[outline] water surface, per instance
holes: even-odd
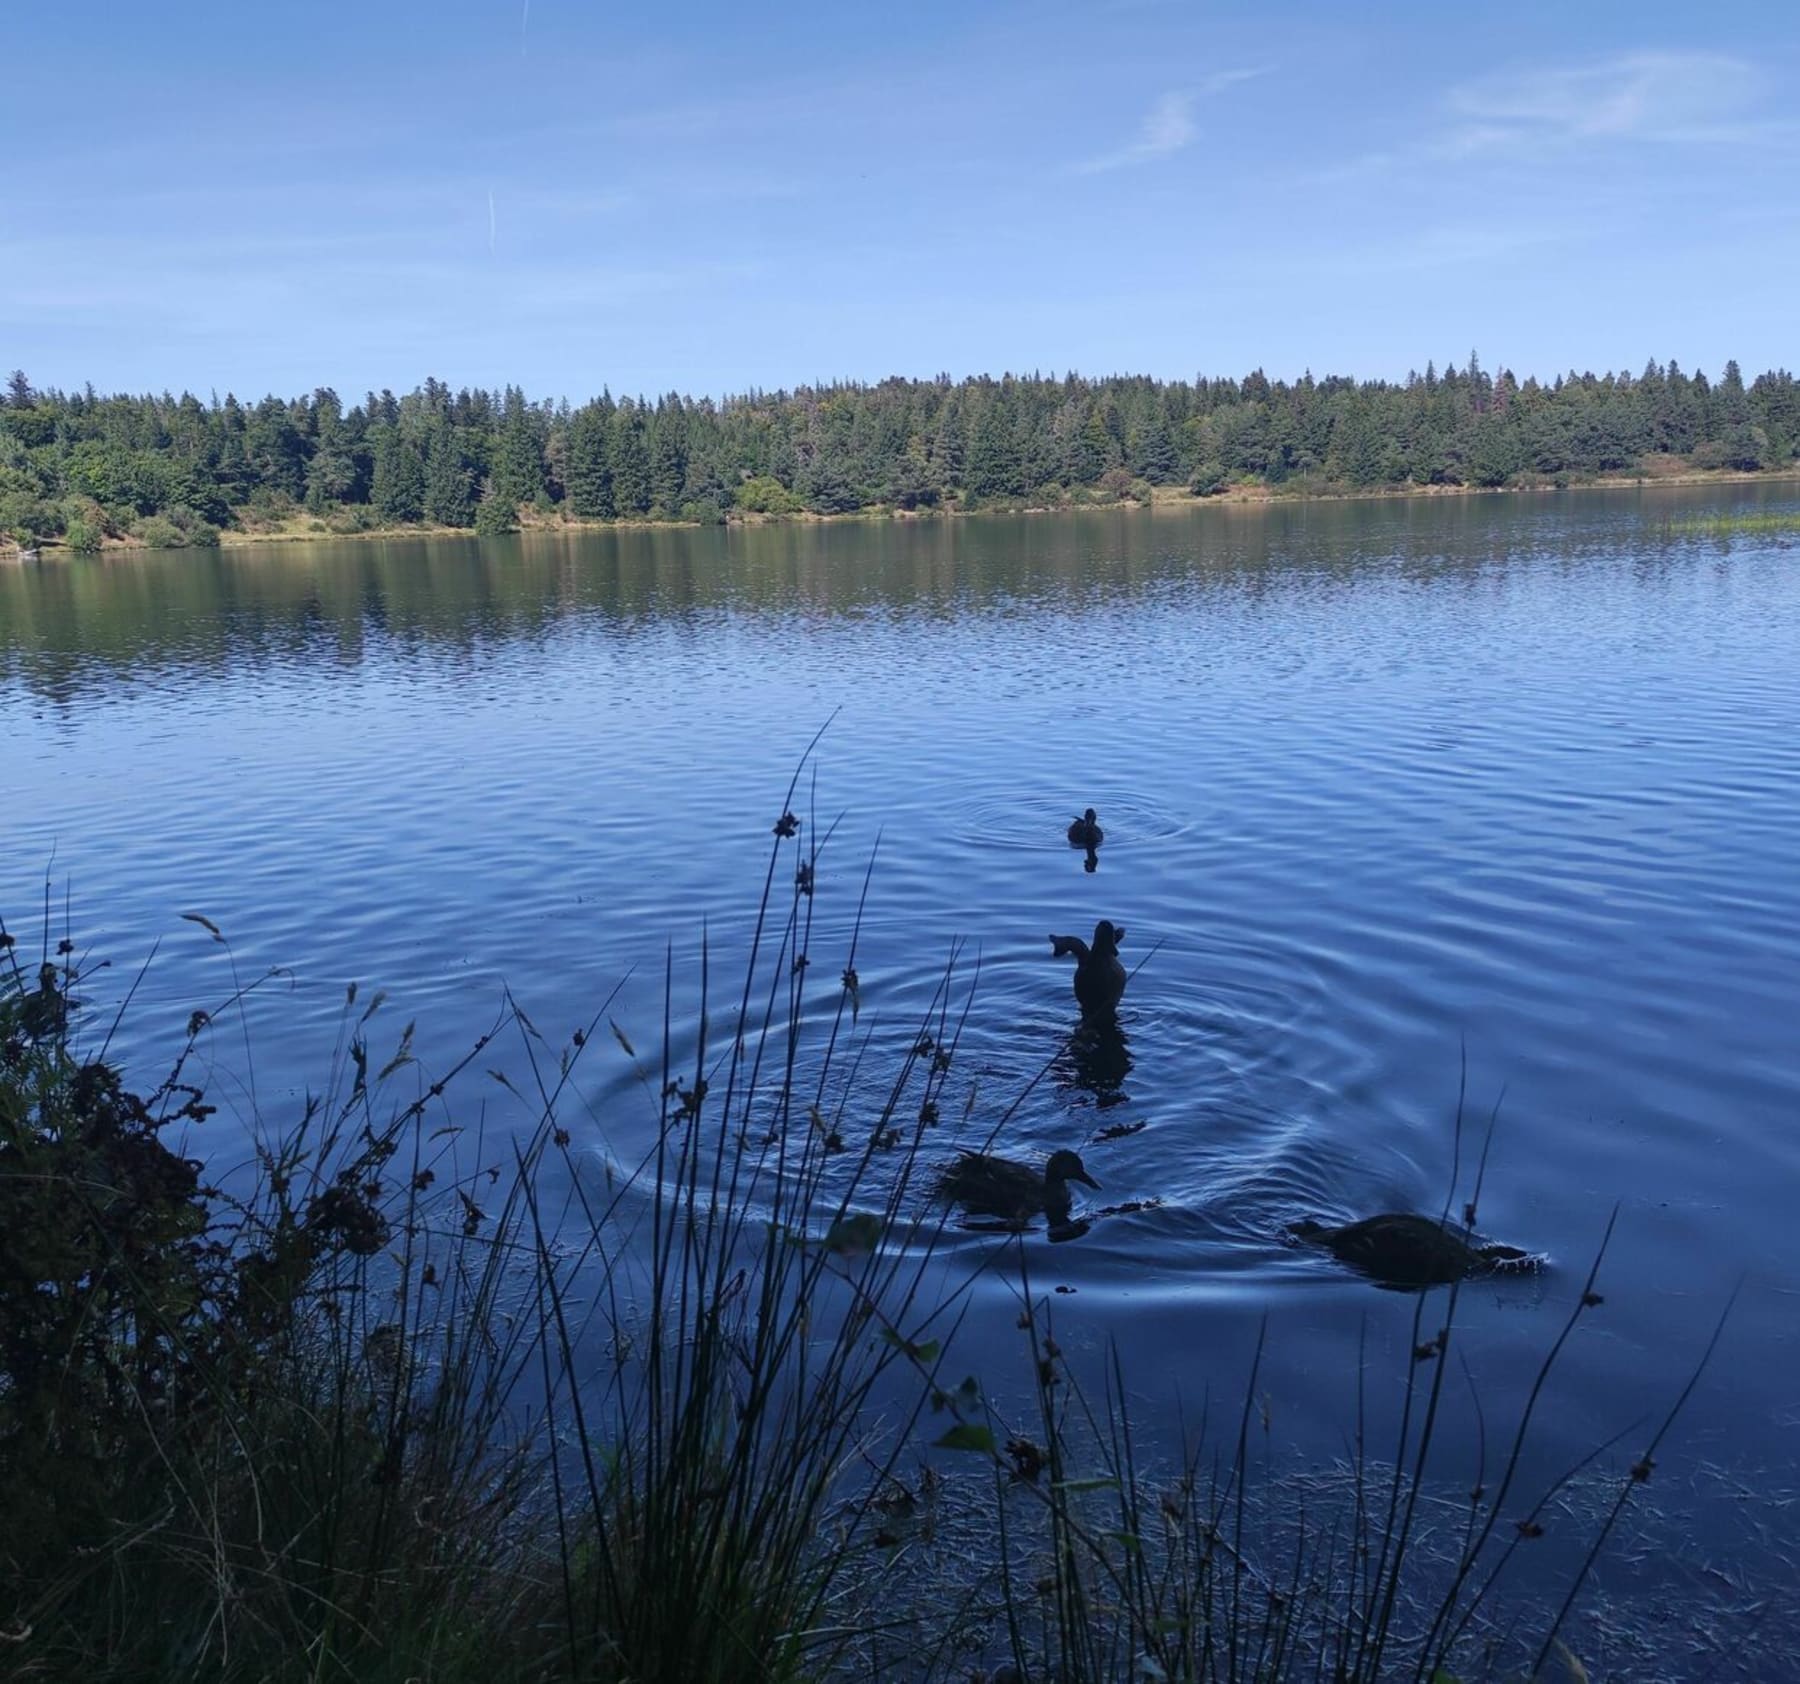
[[[1023,1156],[1077,1144],[1111,1201],[1159,1201],[1040,1256],[1071,1349],[1118,1338],[1145,1409],[1171,1420],[1174,1394],[1233,1393],[1263,1316],[1277,1436],[1317,1460],[1340,1450],[1359,1339],[1383,1384],[1404,1367],[1412,1306],[1281,1242],[1285,1222],[1442,1205],[1460,1081],[1481,1123],[1499,1106],[1481,1225],[1552,1260],[1544,1275],[1467,1294],[1465,1346],[1497,1419],[1523,1390],[1617,1204],[1604,1305],[1561,1368],[1543,1438],[1547,1469],[1672,1398],[1734,1285],[1744,1284],[1729,1333],[1667,1459],[1767,1487],[1791,1478],[1800,1378],[1800,1262],[1790,1218],[1800,1187],[1800,870],[1800,551],[1781,539],[1685,536],[1682,521],[1727,508],[1792,508],[1794,486],[547,537],[483,543],[396,540],[93,559],[0,571],[0,909],[20,929],[52,879],[83,945],[126,969],[162,942],[118,1045],[146,1057],[229,986],[226,957],[185,911],[224,927],[243,976],[280,964],[294,975],[251,1007],[252,1053],[219,1047],[214,1154],[243,1150],[232,1116],[296,1114],[329,1056],[346,981],[382,987],[440,1065],[491,1021],[503,983],[558,1037],[627,978],[613,1014],[641,1045],[656,1043],[666,943],[692,968],[703,920],[720,955],[748,930],[783,792],[802,749],[829,716],[801,815],[834,831],[819,874],[819,989],[829,997],[867,863],[880,842],[857,960],[865,1012],[902,1036],[926,1007],[955,943],[980,975],[951,1090],[978,1135],[1057,1052],[1074,1006],[1045,934],[1126,925],[1128,1072],[1059,1063],[1019,1107],[1005,1138]],[[623,1055],[600,1081],[592,1154],[635,1160],[651,1119]],[[1782,1554],[1781,1528],[1753,1547],[1698,1496],[1682,1536],[1710,1551]],[[1095,874],[1061,840],[1069,816],[1092,803],[1108,832]],[[1013,1313],[999,1281],[988,1296],[997,1330]]]

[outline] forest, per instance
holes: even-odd
[[[1135,376],[888,379],[728,397],[531,401],[519,388],[454,390],[433,378],[402,397],[384,389],[348,406],[333,389],[256,401],[40,390],[15,370],[0,401],[0,539],[86,550],[116,539],[162,548],[214,543],[225,529],[354,532],[421,524],[504,533],[524,521],[672,520],[711,523],[737,517],[1145,501],[1158,486],[1211,497],[1241,486],[1291,494],[1566,484],[1608,475],[1790,468],[1800,445],[1800,388],[1785,369],[1745,381],[1735,360],[1715,379],[1652,360],[1639,375],[1572,373],[1548,381],[1485,372],[1475,358],[1398,381],[1265,377],[1165,381]]]

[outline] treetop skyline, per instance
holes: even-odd
[[[1157,381],[1142,377],[880,382],[749,396],[722,404],[667,395],[651,403],[605,396],[577,407],[529,399],[521,389],[454,389],[435,379],[400,397],[385,389],[348,405],[332,389],[249,402],[40,392],[16,370],[0,412],[0,539],[92,550],[111,540],[164,548],[216,542],[222,528],[348,533],[428,523],[496,535],[528,521],[670,520],[716,524],[733,515],[835,514],[1154,501],[1160,489],[1208,497],[1236,487],[1317,492],[1558,485],[1605,475],[1791,469],[1800,441],[1800,383],[1781,370],[1746,379],[1732,360],[1716,380],[1653,361],[1638,375],[1580,376],[1547,384],[1484,371],[1475,359],[1399,383],[1342,379]]]

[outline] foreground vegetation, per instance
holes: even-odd
[[[1140,377],[899,380],[712,399],[601,397],[578,407],[428,382],[402,398],[384,390],[348,407],[333,390],[257,402],[36,391],[18,371],[0,408],[0,539],[90,549],[123,537],[155,547],[215,543],[221,531],[277,530],[302,515],[342,533],[417,525],[504,533],[520,519],[720,521],[728,517],[1145,500],[1159,487],[1212,496],[1239,487],[1308,492],[1557,484],[1619,474],[1787,469],[1800,449],[1800,388],[1785,370],[1744,381],[1734,361],[1716,381],[1653,361],[1639,374],[1571,374],[1546,382],[1484,372],[1472,356],[1466,367],[1428,368],[1405,382],[1247,378],[1164,382]]]
[[[1053,1299],[1033,1282],[1031,1241],[993,1238],[1019,1295],[1020,1404],[965,1367],[956,1332],[967,1289],[920,1194],[921,1153],[945,1110],[969,1000],[950,967],[918,1032],[885,1071],[860,1027],[855,949],[812,964],[815,849],[783,815],[749,965],[710,1040],[706,956],[692,1014],[669,1005],[661,1053],[644,1059],[601,1010],[557,1048],[512,1003],[453,1071],[419,1071],[409,1025],[378,1053],[379,1006],[350,988],[333,1068],[292,1126],[273,1133],[254,1116],[255,1161],[236,1169],[185,1155],[216,1124],[193,1072],[245,997],[193,1014],[164,1079],[141,1095],[113,1067],[68,939],[27,956],[0,932],[0,1620],[0,1674],[100,1680],[704,1680],[1012,1676],[1080,1680],[1446,1679],[1543,1668],[1612,1521],[1648,1479],[1683,1392],[1618,1474],[1590,1551],[1524,1634],[1491,1620],[1504,1579],[1577,1469],[1529,1490],[1523,1451],[1557,1354],[1599,1303],[1596,1261],[1513,1426],[1465,1487],[1449,1547],[1423,1548],[1458,1293],[1419,1296],[1395,1442],[1378,1456],[1358,1414],[1340,1500],[1286,1510],[1255,1470],[1257,1375],[1250,1373],[1222,1443],[1150,1444],[1132,1419],[1117,1358],[1086,1374],[1059,1347]],[[646,1157],[622,1162],[578,1082],[596,1048],[632,1061],[657,1121]],[[457,1125],[483,1066],[537,1121],[503,1140]],[[959,1503],[978,1544],[930,1583],[914,1571]],[[700,1025],[690,1056],[676,1055],[676,1020]],[[493,1071],[512,1045],[524,1079]]]

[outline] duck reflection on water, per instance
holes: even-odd
[[[1091,1093],[1096,1109],[1105,1109],[1126,1102],[1129,1096],[1123,1091],[1133,1063],[1128,1037],[1115,1019],[1083,1019],[1072,1031],[1053,1065],[1054,1078],[1059,1086]]]

